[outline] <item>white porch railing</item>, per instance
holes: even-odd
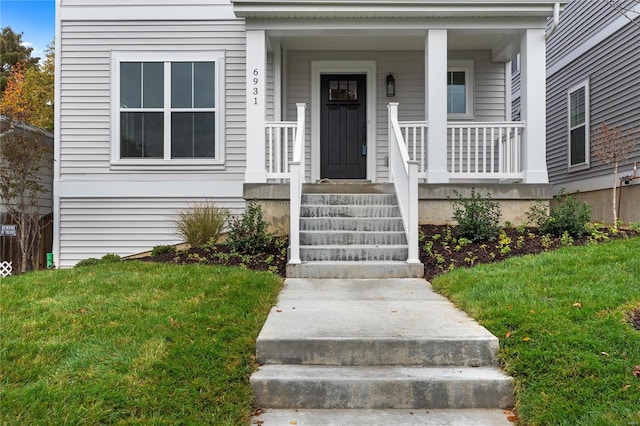
[[[298,124],[297,121],[269,121],[265,123],[266,131],[266,169],[267,179],[289,179],[290,175],[290,160],[293,154],[294,145],[297,135]]]
[[[402,130],[398,121],[398,103],[389,103],[388,107],[389,135],[389,168],[390,178],[393,182],[404,226],[408,247],[408,256],[407,263],[420,263],[418,255],[418,161],[411,160],[402,134]]]
[[[418,162],[418,179],[427,179],[427,121],[404,121],[399,123],[399,125],[410,160]]]
[[[300,238],[299,234],[300,226],[300,212],[302,191],[302,187],[305,177],[305,103],[297,103],[297,118],[295,130],[295,137],[293,141],[293,155],[292,160],[289,165],[290,174],[285,177],[290,177],[290,252],[289,263],[294,264],[300,264]]]
[[[496,122],[492,123],[470,122],[448,123],[449,154],[448,167],[451,179],[481,179],[485,178],[505,180],[510,179],[518,180],[523,178],[521,162],[522,133],[525,126],[525,122]]]

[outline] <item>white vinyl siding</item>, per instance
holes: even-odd
[[[195,175],[158,169],[148,171],[146,175],[154,175],[153,179],[200,180],[222,175],[226,179],[243,179],[245,167],[245,45],[244,21],[226,21],[158,22],[152,21],[126,22],[75,22],[63,21],[61,42],[59,47],[61,66],[61,101],[59,106],[61,115],[60,136],[62,142],[60,148],[60,170],[62,179],[73,179],[75,175],[84,178],[103,180],[111,179],[115,180],[142,179],[137,171],[113,173],[110,160],[111,134],[111,51],[161,52],[165,51],[197,52],[203,50],[225,51],[224,74],[224,91],[225,127],[223,136],[225,152],[224,168],[202,170]]]
[[[63,268],[72,266],[80,260],[91,257],[98,258],[108,253],[115,253],[121,256],[131,255],[147,251],[157,245],[174,244],[182,241],[175,232],[174,220],[177,213],[194,202],[213,201],[216,205],[228,207],[233,214],[240,214],[245,206],[243,198],[222,198],[150,197],[129,198],[125,197],[115,197],[113,198],[66,198],[61,201],[60,216],[60,231],[62,237],[60,243],[59,266]]]
[[[179,242],[172,220],[177,210],[188,206],[189,202],[206,199],[239,214],[243,210],[242,183],[244,178],[246,145],[245,100],[245,29],[243,20],[143,21],[101,20],[61,22],[61,36],[57,43],[60,66],[60,101],[57,107],[60,113],[59,176],[57,187],[59,202],[59,235],[57,264],[68,267],[87,257],[99,257],[107,253],[126,255],[149,250],[155,245]],[[190,170],[173,170],[164,166],[143,169],[113,168],[111,152],[114,130],[120,123],[112,118],[112,94],[117,88],[112,85],[112,51],[135,52],[138,56],[176,52],[197,55],[201,52],[224,52],[224,61],[216,70],[225,80],[221,81],[219,105],[224,111],[224,133],[219,138],[224,141],[224,163]],[[153,8],[156,2],[146,2]]]

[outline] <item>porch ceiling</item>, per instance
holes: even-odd
[[[286,32],[272,31],[268,32],[270,38],[276,38],[287,50],[339,50],[372,51],[393,50],[412,51],[425,50],[425,30],[406,31],[388,31],[360,30],[358,31],[290,31]],[[507,49],[515,50],[519,49],[520,32],[512,30],[508,31],[497,30],[477,32],[450,30],[448,34],[448,50],[490,50],[495,53]],[[505,59],[495,58],[497,60],[509,60],[510,56]]]

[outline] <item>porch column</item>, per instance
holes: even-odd
[[[427,131],[427,183],[449,183],[449,177],[447,169],[447,40],[447,30],[427,30],[425,42],[425,113],[428,124]]]
[[[247,30],[246,35],[246,152],[246,163],[245,182],[252,183],[266,182],[266,171],[265,167],[266,159],[265,139],[266,89],[266,34],[264,30]]]
[[[527,29],[521,37],[521,117],[525,124],[523,133],[522,164],[524,175],[524,183],[548,183],[548,177],[546,159],[546,69],[545,46],[545,29]]]

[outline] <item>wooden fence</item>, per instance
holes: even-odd
[[[51,213],[41,218],[40,223],[40,236],[33,249],[33,270],[46,269],[46,254],[52,251],[53,237],[53,214]],[[13,266],[13,275],[19,273],[20,269],[20,253],[18,237],[1,236],[0,239],[0,261],[5,261],[12,262]],[[15,224],[7,214],[0,214],[0,223],[5,224]]]

